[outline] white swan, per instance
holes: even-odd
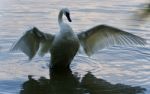
[[[104,48],[114,46],[120,45],[121,46],[125,46],[142,45],[146,44],[146,40],[142,38],[124,31],[110,26],[104,25],[99,25],[78,34],[75,34],[72,29],[68,24],[64,23],[62,18],[64,14],[66,16],[69,22],[71,22],[69,9],[65,8],[63,8],[59,13],[58,17],[58,21],[60,29],[60,32],[56,35],[55,35],[44,33],[40,31],[36,28],[35,27],[32,29],[26,32],[12,48],[12,50],[20,50],[23,52],[31,59],[35,56],[36,53],[39,49],[40,54],[43,55],[48,52],[52,53],[51,54],[51,67],[54,68],[58,68],[62,69],[65,68],[69,68],[69,66],[74,57],[79,49],[79,45],[83,47],[85,52],[87,55],[91,55],[95,52]]]

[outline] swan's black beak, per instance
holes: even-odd
[[[73,22],[72,21],[70,17],[70,15],[67,11],[66,13],[66,16],[69,22]]]

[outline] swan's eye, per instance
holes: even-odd
[[[68,12],[65,13],[66,16],[70,16],[70,13]]]

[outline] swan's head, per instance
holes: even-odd
[[[69,22],[73,22],[72,21],[70,17],[70,12],[68,8],[63,8],[62,11],[63,13],[67,18]]]

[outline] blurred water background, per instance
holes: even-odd
[[[27,56],[20,52],[14,53],[8,53],[11,46],[25,31],[35,26],[41,30],[41,31],[54,34],[59,31],[57,20],[58,13],[60,9],[66,7],[70,9],[71,13],[72,23],[69,23],[72,27],[75,32],[80,32],[99,24],[105,24],[117,27],[146,39],[148,43],[145,47],[132,48],[130,47],[122,48],[124,47],[114,47],[107,49],[102,50],[98,52],[90,58],[83,54],[78,54],[72,63],[71,67],[73,71],[78,73],[82,77],[89,71],[98,78],[104,79],[112,83],[120,83],[128,85],[145,87],[147,89],[146,94],[150,94],[150,27],[149,18],[145,19],[136,19],[138,12],[144,5],[148,1],[144,0],[127,0],[129,1],[121,0],[68,0],[0,0],[0,94],[15,94],[19,92],[21,84],[26,80],[28,75],[33,75],[36,77],[43,76],[49,78],[48,71],[49,55],[42,57],[36,56],[33,60],[29,62]]]

